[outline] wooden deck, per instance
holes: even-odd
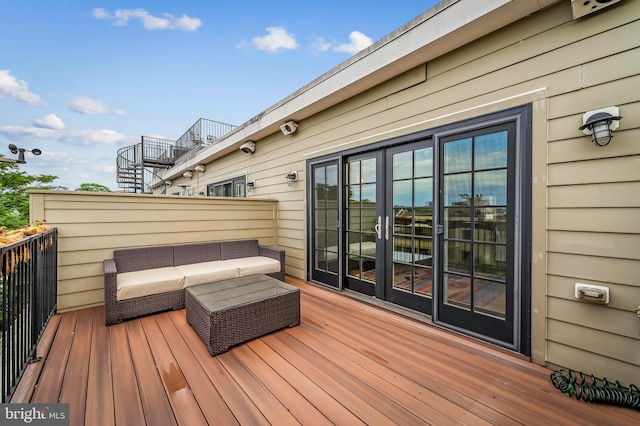
[[[11,402],[69,402],[71,424],[103,425],[217,425],[306,424],[378,425],[517,424],[543,425],[558,424],[640,424],[640,412],[630,409],[588,404],[564,395],[554,388],[549,379],[550,371],[510,353],[364,303],[341,294],[287,277],[288,282],[301,288],[301,326],[279,331],[238,346],[216,357],[209,356],[204,345],[186,322],[184,310],[155,315],[105,328],[102,308],[87,309],[55,316],[51,321],[40,344],[41,362],[32,364],[21,381]]]

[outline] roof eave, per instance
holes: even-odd
[[[258,140],[278,131],[281,124],[290,119],[299,121],[352,97],[410,69],[434,59],[553,4],[561,0],[453,0],[443,0],[435,6],[385,37],[347,60],[249,120],[215,144],[203,150],[193,158],[164,172],[162,178],[167,179],[181,175],[183,171],[198,164],[207,163],[238,149],[238,145],[248,140]]]

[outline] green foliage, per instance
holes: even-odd
[[[107,187],[100,184],[92,183],[82,183],[79,188],[76,189],[76,191],[80,191],[99,192],[111,192],[111,190]]]
[[[17,229],[29,222],[29,197],[26,191],[33,190],[66,190],[67,188],[52,185],[50,184],[59,177],[51,175],[32,175],[20,170],[18,165],[14,163],[0,162],[0,229]]]

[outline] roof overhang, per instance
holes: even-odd
[[[278,131],[281,124],[289,120],[300,121],[382,83],[391,78],[454,50],[477,39],[560,1],[555,0],[444,0],[424,13],[311,82],[246,122],[214,144],[203,149],[185,161],[162,173],[164,179],[170,179],[199,164],[208,163],[238,149],[240,145],[248,140],[258,140]]]

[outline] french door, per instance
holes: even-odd
[[[433,148],[431,138],[419,142],[348,157],[345,163],[345,216],[346,220],[345,241],[345,287],[352,290],[429,314],[432,314],[433,274],[433,187],[434,183]]]
[[[432,138],[392,148],[386,149],[386,190],[385,229],[386,233],[385,244],[385,300],[428,314],[432,314],[434,283],[434,210],[434,150]]]
[[[505,124],[440,138],[439,215],[444,232],[438,242],[439,262],[437,309],[437,322],[499,342],[515,344],[515,312],[519,304],[517,299],[515,243],[516,171],[514,166],[516,150],[516,125],[512,122]]]
[[[368,152],[345,155],[310,165],[312,196],[309,204],[311,224],[310,279],[340,289],[348,289],[431,315],[435,323],[526,353],[528,346],[520,347],[521,333],[527,333],[528,320],[522,316],[529,289],[527,270],[527,214],[528,180],[525,166],[528,155],[519,145],[523,126],[517,119],[496,120],[491,124],[465,127],[470,130],[447,129],[390,146],[378,146]]]

